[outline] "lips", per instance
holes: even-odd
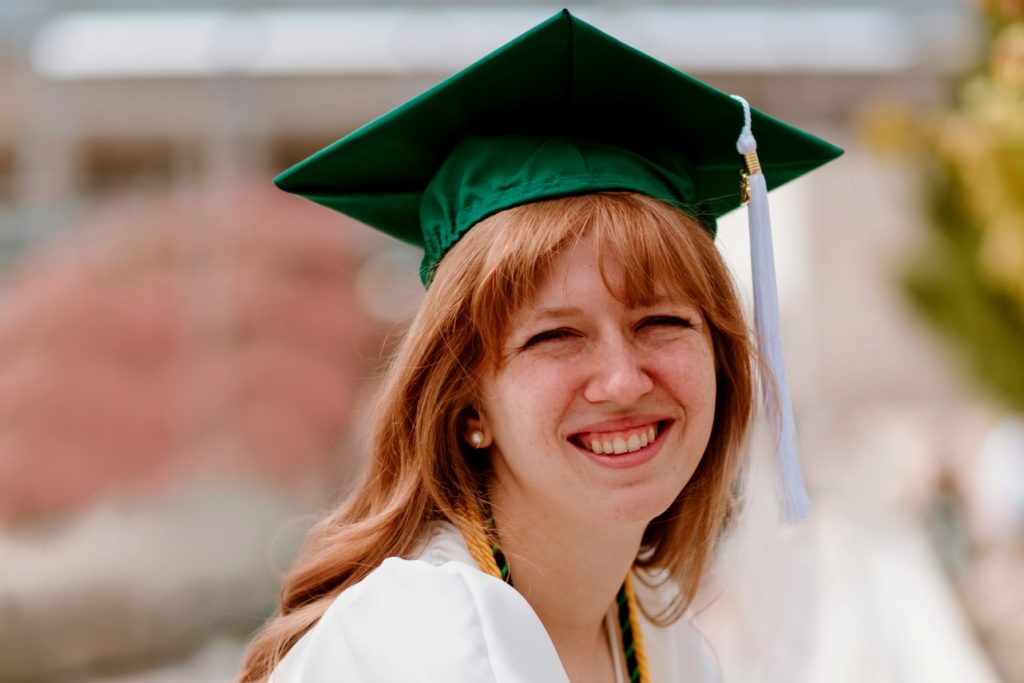
[[[576,446],[597,455],[620,455],[637,452],[655,441],[669,421],[646,418],[642,420],[632,419],[612,421],[591,426],[588,430],[575,433],[568,438]]]

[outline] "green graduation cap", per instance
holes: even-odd
[[[616,40],[563,10],[450,78],[285,171],[274,180],[279,186],[425,249],[420,275],[426,285],[444,254],[477,222],[498,211],[539,200],[598,191],[633,191],[652,196],[691,213],[713,234],[718,217],[738,207],[749,196],[755,323],[760,348],[774,376],[778,401],[766,394],[765,407],[779,418],[778,464],[784,513],[791,522],[809,516],[809,506],[796,453],[795,428],[782,357],[767,192],[839,156],[843,150],[751,108],[743,99],[722,92]]]
[[[490,214],[531,201],[604,190],[633,190],[689,210],[713,232],[716,218],[740,206],[741,157],[736,153],[736,136],[743,121],[741,108],[730,96],[624,44],[563,10],[450,78],[285,171],[274,180],[278,187],[336,210],[425,250],[421,276],[428,283],[434,266],[465,231]],[[751,110],[768,189],[784,184],[842,154],[839,148],[757,111]]]

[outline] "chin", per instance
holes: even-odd
[[[598,518],[610,524],[629,525],[646,525],[662,514],[674,503],[683,487],[666,488],[662,485],[657,487],[633,486],[628,489],[610,492],[597,502],[589,517],[591,520]]]

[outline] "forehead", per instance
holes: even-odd
[[[689,299],[680,283],[675,287],[668,287],[670,278],[652,274],[639,280],[647,281],[641,291],[628,291],[636,288],[636,278],[627,278],[623,257],[602,244],[591,234],[574,242],[554,256],[539,278],[532,296],[521,308],[516,318],[530,317],[539,313],[566,312],[561,309],[585,309],[595,305],[606,306],[611,302],[630,308],[636,308],[667,300]]]
[[[621,283],[623,271],[621,260],[612,254],[601,254],[596,240],[591,234],[572,243],[565,249],[556,254],[541,274],[535,293],[535,303],[545,299],[562,298],[575,298],[593,286],[595,277],[602,282],[602,269],[608,281],[608,286],[612,288]]]

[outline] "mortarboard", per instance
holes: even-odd
[[[795,433],[779,343],[775,278],[765,193],[841,155],[842,149],[749,107],[745,101],[718,90],[619,41],[563,10],[465,69],[290,168],[274,180],[279,187],[336,210],[402,240],[424,248],[421,277],[426,285],[442,256],[473,224],[498,211],[538,200],[604,190],[629,190],[647,194],[690,212],[713,234],[717,218],[742,204],[740,176],[749,190],[756,323],[760,347],[774,373],[782,421],[779,454],[785,515],[791,520],[808,516],[809,509],[795,452]]]

